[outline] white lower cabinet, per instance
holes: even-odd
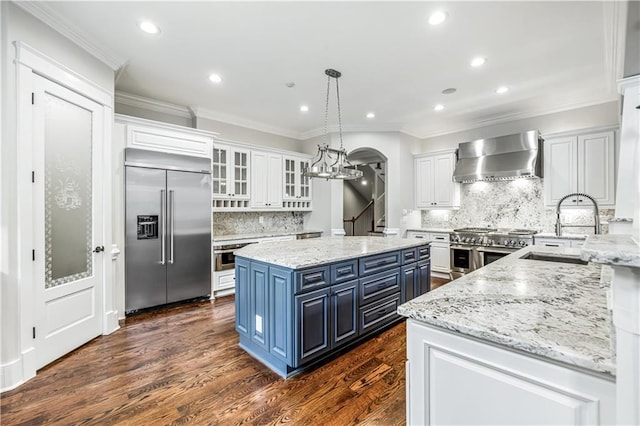
[[[407,424],[416,425],[459,424],[524,425],[563,424],[586,425],[615,424],[615,410],[616,400],[615,381],[606,377],[588,373],[469,338],[409,319],[407,323]]]
[[[549,237],[534,237],[534,245],[546,246],[549,247],[567,247],[580,248],[584,243],[584,238],[574,238],[576,239],[568,238],[556,238],[551,236]]]
[[[235,293],[235,272],[234,268],[229,270],[219,271],[213,271],[213,285],[212,298],[230,295]]]
[[[423,239],[431,242],[431,270],[433,275],[440,276],[448,276],[451,271],[450,266],[450,252],[449,233],[436,233],[421,231],[407,231],[407,238]]]

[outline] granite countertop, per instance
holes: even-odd
[[[546,233],[542,232],[534,235],[534,238],[543,238],[564,239],[578,239],[583,240],[587,238],[587,235],[583,234],[566,234],[559,236],[558,236],[554,233]]]
[[[601,273],[601,266],[596,264],[582,265],[519,258],[530,252],[568,256],[579,258],[581,249],[576,248],[529,246],[404,304],[399,307],[398,314],[435,326],[547,358],[609,375],[616,375],[610,336],[611,332],[611,316],[607,306],[607,293],[612,275]]]
[[[640,268],[640,244],[629,235],[619,235],[614,234],[610,235],[598,235],[588,237],[582,249],[582,259],[590,262],[614,266],[623,266]]]
[[[453,232],[453,229],[449,228],[408,228],[407,231],[431,232],[436,233],[449,233]]]
[[[303,234],[313,232],[318,232],[323,233],[319,230],[301,230],[299,231],[274,231],[258,233],[236,234],[219,235],[211,237],[214,243],[239,240],[256,239],[274,237],[284,236],[295,235]]]
[[[264,244],[254,244],[246,246],[234,252],[236,256],[244,257],[292,269],[299,269],[314,266],[381,253],[424,245],[429,243],[415,239],[353,236],[347,237],[325,237],[291,241],[277,241]]]

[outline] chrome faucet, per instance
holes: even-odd
[[[566,198],[575,197],[584,197],[589,199],[593,203],[594,227],[595,234],[601,234],[601,227],[599,215],[599,210],[598,205],[595,199],[589,195],[584,193],[571,193],[566,195],[559,200],[556,207],[556,220],[555,231],[557,236],[562,236],[562,228],[571,227],[586,227],[583,225],[563,225],[561,222],[561,205]]]

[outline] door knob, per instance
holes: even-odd
[[[99,253],[104,251],[104,246],[96,246],[96,248],[92,251],[95,253]]]

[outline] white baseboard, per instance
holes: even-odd
[[[451,279],[450,273],[434,271],[432,269],[431,274],[431,276],[441,278]]]
[[[6,364],[0,365],[0,392],[8,391],[14,389],[23,383],[24,383],[22,371],[23,364],[21,357]]]
[[[214,300],[219,297],[229,296],[230,295],[235,294],[235,288],[229,288],[231,289],[219,290],[215,291],[210,300]]]
[[[345,236],[346,234],[346,233],[343,228],[342,230],[341,228],[339,229],[331,229],[331,236]]]
[[[29,348],[28,350],[22,353],[21,357],[6,364],[0,365],[0,392],[5,392],[16,388],[36,375],[35,360],[35,353],[34,348]]]
[[[105,319],[103,331],[103,335],[107,335],[112,333],[120,328],[119,324],[118,311],[113,310],[105,314]]]

